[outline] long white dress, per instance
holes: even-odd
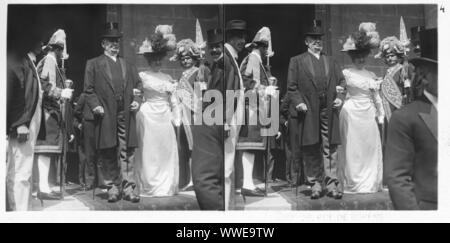
[[[172,95],[175,85],[170,82],[171,77],[165,73],[148,71],[139,73],[143,86],[144,101],[136,115],[138,140],[138,148],[135,155],[135,171],[138,183],[138,188],[142,197],[158,197],[171,196],[178,193],[179,170],[179,161],[176,136],[172,121],[175,117],[175,112],[178,108],[177,99]]]
[[[375,80],[375,74],[365,69],[358,70],[358,69],[351,68],[342,70],[347,83],[347,97],[340,113],[340,132],[342,144],[338,150],[339,167],[338,168],[338,175],[343,187],[345,193],[374,193],[382,190],[382,177],[383,173],[382,162],[382,148],[380,134],[376,119],[384,117],[384,113],[381,99],[378,92],[379,86]]]

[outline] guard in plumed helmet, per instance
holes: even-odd
[[[42,200],[60,200],[60,194],[52,190],[49,185],[48,178],[52,160],[55,164],[62,153],[63,136],[62,132],[62,114],[63,100],[71,99],[73,90],[71,89],[65,89],[64,83],[66,79],[64,72],[61,68],[62,59],[68,59],[65,30],[59,29],[53,34],[45,48],[47,55],[38,63],[37,68],[44,93],[43,104],[44,116],[41,125],[40,133],[45,133],[45,140],[38,139],[36,143],[35,152],[35,161],[37,161],[39,176],[39,188],[37,197]]]
[[[242,155],[243,173],[243,185],[241,190],[241,194],[245,200],[245,196],[264,196],[266,191],[255,186],[253,180],[253,171],[256,154],[267,150],[268,143],[267,142],[268,136],[263,136],[259,116],[265,115],[269,114],[270,97],[274,97],[277,95],[275,86],[276,80],[269,72],[263,64],[263,60],[266,61],[268,56],[274,55],[268,50],[271,45],[271,33],[269,27],[262,27],[256,34],[252,42],[247,44],[246,47],[251,50],[250,54],[242,61],[240,68],[247,97],[247,95],[254,96],[245,100],[245,123],[241,128],[238,143],[236,149],[243,151]]]
[[[383,106],[386,113],[387,122],[391,118],[392,112],[411,102],[413,99],[412,85],[413,67],[406,61],[408,48],[405,44],[400,42],[398,38],[394,36],[390,36],[383,39],[380,43],[379,52],[375,57],[383,58],[385,63],[388,67],[385,75],[381,84],[381,94],[383,102]]]

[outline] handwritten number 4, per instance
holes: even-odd
[[[445,9],[443,5],[441,5],[440,10],[444,13],[445,13]]]

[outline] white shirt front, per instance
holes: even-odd
[[[227,43],[225,43],[225,46],[227,49],[236,60],[238,59],[238,54],[236,50],[235,51],[234,47]]]
[[[437,111],[438,107],[438,102],[437,97],[428,92],[429,91],[424,90],[424,94],[430,101]]]
[[[310,53],[318,59],[320,59],[320,52],[318,53],[313,52],[312,50],[308,48],[308,52]]]
[[[36,57],[36,56],[33,52],[29,52],[28,55],[28,57],[34,62],[32,63],[36,63],[37,58]]]
[[[221,55],[217,58],[215,60],[216,62],[220,60],[223,56],[223,53],[221,53]]]
[[[104,52],[105,55],[110,58],[115,62],[117,61],[117,56],[114,56],[110,55],[106,52]]]

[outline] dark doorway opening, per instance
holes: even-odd
[[[275,54],[270,60],[271,72],[278,80],[278,86],[282,97],[286,93],[288,69],[290,58],[306,51],[303,35],[310,25],[315,16],[315,9],[314,5],[288,5],[279,4],[275,5],[224,5],[224,23],[234,19],[240,19],[246,21],[248,31],[247,42],[251,42],[258,30],[264,26],[269,27],[271,31],[272,47]],[[236,188],[242,187],[242,170],[241,153],[239,153],[235,162],[235,168]],[[263,172],[262,157],[262,153],[257,155],[255,161],[256,161],[253,173],[255,178],[262,180],[264,176]],[[277,157],[275,163],[274,176],[280,178],[284,171],[284,159],[281,157]],[[245,52],[239,55],[239,63],[249,53]]]
[[[65,63],[67,78],[74,80],[75,97],[79,95],[83,88],[85,63],[89,59],[102,53],[102,49],[99,37],[104,29],[104,24],[106,20],[106,5],[98,5],[94,4],[88,5],[73,5],[69,4],[59,5],[26,5],[12,4],[8,6],[8,33],[14,33],[21,30],[25,31],[32,27],[36,31],[40,32],[47,42],[55,31],[60,28],[66,32],[67,38],[67,47],[69,58]],[[14,45],[14,40],[9,39],[8,45]],[[26,38],[27,34],[23,33],[20,38]]]
[[[272,45],[275,55],[270,59],[270,63],[272,75],[276,77],[279,81],[278,85],[282,94],[286,93],[286,83],[288,67],[290,58],[307,50],[303,38],[304,31],[310,26],[315,15],[315,9],[314,5],[290,5],[286,4],[268,5],[264,5],[224,5],[224,13],[225,23],[230,20],[235,19],[240,19],[247,22],[248,35],[247,42],[251,42],[258,30],[264,26],[269,27],[271,31]],[[241,60],[248,53],[244,53],[240,56]]]

